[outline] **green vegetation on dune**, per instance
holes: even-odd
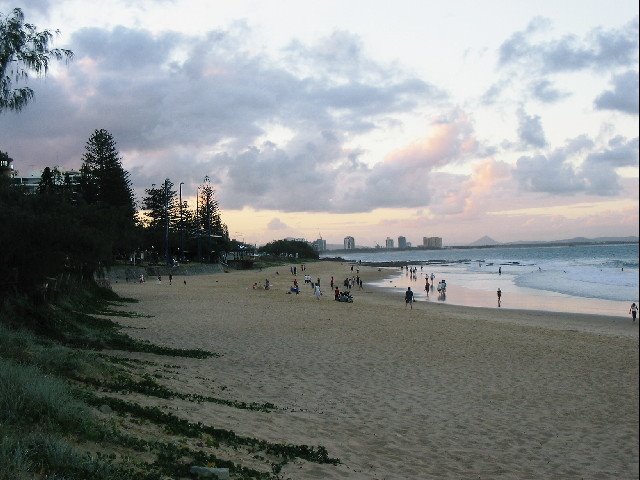
[[[205,465],[229,468],[232,478],[257,479],[276,479],[284,465],[290,462],[339,463],[324,447],[278,443],[236,434],[231,430],[189,421],[164,410],[162,401],[155,406],[152,399],[200,403],[207,402],[266,415],[277,408],[274,404],[221,399],[205,395],[173,391],[162,384],[159,372],[182,367],[161,362],[167,355],[194,360],[215,356],[213,352],[169,348],[135,340],[121,333],[119,327],[109,320],[95,316],[106,310],[116,314],[110,307],[121,302],[112,292],[92,286],[61,298],[52,304],[32,305],[23,297],[5,299],[0,310],[0,429],[3,433],[0,443],[0,480],[31,478],[36,474],[49,478],[115,480],[128,478],[151,479],[189,477],[189,465]],[[149,361],[127,356],[127,352],[152,354]],[[146,397],[144,406],[132,401],[130,395]],[[233,451],[235,461],[228,460],[226,451]],[[245,458],[246,466],[237,458]]]

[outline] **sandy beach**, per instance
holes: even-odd
[[[194,404],[175,399],[167,402],[184,418],[270,441],[323,446],[342,463],[334,466],[297,461],[284,466],[282,478],[300,479],[559,478],[638,478],[638,325],[627,318],[517,310],[461,307],[417,301],[411,310],[405,306],[402,294],[369,286],[388,274],[373,267],[359,267],[365,289],[353,289],[354,303],[336,303],[328,286],[332,274],[340,286],[346,276],[356,275],[348,263],[318,262],[309,264],[303,273],[297,264],[301,294],[287,294],[293,279],[288,267],[173,278],[173,284],[149,279],[145,284],[112,282],[115,292],[140,301],[128,307],[151,318],[118,318],[132,336],[172,347],[205,349],[219,353],[220,358],[170,360],[182,367],[173,378],[161,380],[173,389],[247,402],[271,402],[279,408],[267,414],[210,403]],[[324,295],[318,301],[303,280],[305,273],[320,279]],[[254,281],[261,285],[269,278],[271,290],[253,289]]]

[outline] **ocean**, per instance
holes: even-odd
[[[497,307],[497,288],[502,291],[502,308],[541,310],[620,316],[628,316],[629,305],[639,299],[638,267],[639,263],[639,245],[635,244],[624,244],[500,247],[465,249],[448,248],[437,250],[383,250],[371,252],[340,252],[339,256],[346,260],[410,266],[418,269],[415,279],[399,267],[381,267],[389,270],[389,276],[377,286],[398,290],[399,296],[409,286],[415,291],[417,301],[438,302],[470,306]],[[432,273],[436,276],[436,284],[442,279],[446,279],[447,289],[444,299],[436,290],[424,291],[425,276]],[[322,253],[323,258],[336,257],[331,251]]]

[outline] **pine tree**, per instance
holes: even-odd
[[[111,206],[129,208],[133,215],[135,210],[134,197],[128,172],[123,169],[120,157],[116,147],[115,140],[107,130],[95,130],[85,146],[85,152],[81,169],[81,181],[83,197],[89,204],[100,203]]]
[[[228,242],[228,228],[222,223],[220,209],[217,201],[215,197],[215,191],[211,185],[208,177],[205,177],[205,183],[199,187],[199,205],[197,210],[199,237],[204,239],[203,248],[205,248],[205,257],[210,261],[214,261],[216,252],[218,254],[225,249]]]
[[[174,184],[168,178],[160,186],[156,188],[155,184],[150,188],[145,190],[146,196],[142,201],[142,207],[144,211],[143,217],[143,221],[145,225],[144,238],[146,248],[154,247],[158,247],[158,253],[160,245],[164,245],[166,224],[168,215],[169,227],[170,246],[174,246],[173,251],[180,244],[179,240],[180,218],[180,208],[177,193],[173,188]]]
[[[81,170],[80,193],[85,202],[98,207],[103,210],[103,214],[113,235],[114,250],[122,254],[131,248],[136,225],[136,215],[134,195],[128,173],[124,169],[112,135],[106,129],[96,130],[87,142]]]

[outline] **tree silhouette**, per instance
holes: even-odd
[[[96,206],[103,210],[115,236],[113,240],[115,250],[121,254],[125,253],[133,247],[132,243],[135,235],[136,217],[135,201],[128,173],[124,169],[112,135],[104,129],[96,130],[87,142],[80,176],[80,194],[86,203]]]
[[[50,59],[69,61],[73,56],[73,51],[65,49],[49,48],[53,38],[53,33],[48,30],[38,31],[36,26],[24,22],[24,16],[21,8],[15,8],[8,16],[0,15],[0,113],[6,110],[20,111],[34,96],[33,90],[26,86],[18,86],[14,88],[14,84],[26,81],[29,76],[29,71],[33,71],[38,75],[47,75]]]

